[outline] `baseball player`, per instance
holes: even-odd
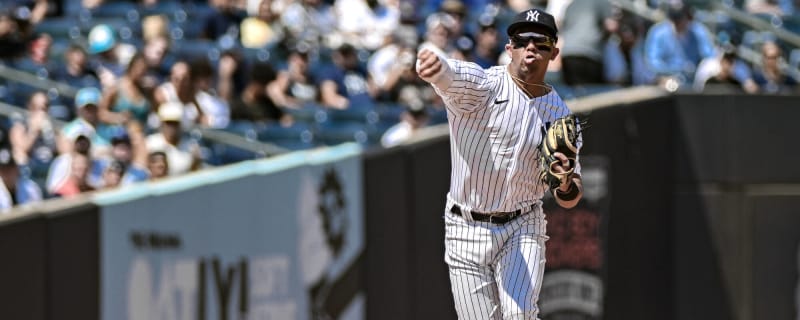
[[[548,64],[560,53],[556,46],[557,30],[553,16],[539,9],[531,9],[517,14],[507,30],[510,39],[504,48],[512,59],[508,65],[483,69],[474,63],[444,58],[424,49],[418,53],[417,70],[420,77],[431,84],[445,102],[450,130],[452,173],[445,214],[445,260],[448,266],[456,310],[460,319],[536,319],[539,311],[537,305],[545,261],[546,222],[540,201],[549,187],[539,180],[539,145],[549,123],[571,112],[562,100],[544,80]],[[561,173],[574,169],[574,174],[552,190],[556,202],[567,209],[576,206],[582,195],[580,165],[576,158],[572,164],[564,154],[557,152],[551,170]]]

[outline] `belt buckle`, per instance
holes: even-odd
[[[507,222],[513,218],[506,215],[502,215],[488,214],[489,219],[487,220],[491,223],[498,224],[503,224]]]

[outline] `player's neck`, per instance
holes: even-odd
[[[524,78],[530,78],[522,76],[517,72],[514,72],[510,66],[507,70],[509,75],[513,80],[517,86],[521,88],[527,95],[529,98],[533,98],[542,96],[546,95],[552,91],[552,87],[544,83],[543,81],[527,80]]]

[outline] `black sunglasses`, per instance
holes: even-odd
[[[555,44],[554,39],[548,36],[541,34],[533,32],[525,32],[527,33],[522,33],[511,36],[511,41],[515,49],[526,47],[532,40],[538,50],[547,51],[551,51]]]

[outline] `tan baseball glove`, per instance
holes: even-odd
[[[540,146],[540,180],[552,189],[558,188],[562,184],[568,181],[573,176],[578,151],[577,140],[579,136],[578,121],[574,115],[569,115],[555,120],[548,128]],[[570,169],[566,172],[554,172],[552,169],[553,164],[559,160],[552,155],[556,152],[560,152],[568,158],[570,163]]]

